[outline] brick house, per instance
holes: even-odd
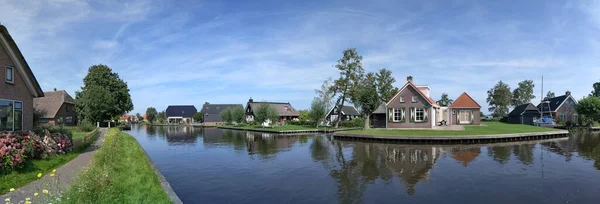
[[[77,125],[77,115],[75,111],[75,100],[64,90],[55,90],[48,92],[44,92],[44,97],[34,98],[34,107],[39,111],[44,113],[40,120],[38,122],[39,124],[56,125],[60,124],[65,125]]]
[[[412,83],[413,78],[409,76],[405,85],[385,104],[386,108],[386,128],[433,128],[436,124],[436,112],[439,112],[440,107],[429,95],[430,90],[429,86],[418,86]]]
[[[243,105],[241,104],[204,104],[201,111],[203,115],[203,124],[206,125],[220,125],[224,122],[221,118],[221,112],[226,109],[229,108],[234,108],[238,107],[243,109]]]
[[[6,26],[0,25],[0,77],[2,81],[0,83],[0,131],[9,131],[30,130],[34,127],[33,120],[33,101],[35,97],[43,97],[44,94],[40,86],[17,45],[8,32]]]
[[[448,121],[453,125],[480,125],[481,116],[480,112],[481,106],[470,96],[465,92],[464,92],[448,107],[452,117]]]
[[[252,98],[250,98],[247,104],[245,109],[246,115],[246,122],[253,122],[255,117],[255,112],[259,109],[262,104],[267,104],[275,109],[278,114],[279,118],[279,122],[283,124],[287,121],[292,120],[298,120],[299,116],[299,112],[293,107],[292,107],[290,103],[274,102],[254,102]]]
[[[543,116],[552,118],[558,122],[565,122],[569,121],[576,122],[578,121],[578,115],[575,108],[577,102],[572,96],[570,91],[567,91],[564,95],[546,99],[536,107],[539,109]]]

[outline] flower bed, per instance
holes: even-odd
[[[22,168],[26,161],[33,159],[43,159],[61,154],[64,154],[72,151],[72,142],[68,134],[60,133],[51,133],[47,130],[44,130],[40,136],[32,132],[0,132],[0,173],[5,174],[17,169]]]

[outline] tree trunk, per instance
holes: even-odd
[[[364,128],[365,130],[370,129],[370,114],[364,114]]]
[[[345,98],[347,92],[348,84],[350,82],[346,82],[345,87],[343,92],[342,97],[341,107],[338,107],[336,113],[337,117],[336,119],[335,128],[338,128],[341,116],[340,115],[342,107],[344,106]],[[337,107],[337,103],[336,106],[333,108]],[[348,78],[347,80],[349,80]]]

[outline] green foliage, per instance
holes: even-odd
[[[590,96],[599,97],[600,97],[600,82],[597,82],[593,84],[593,89],[590,95]]]
[[[236,107],[232,107],[231,109],[233,120],[234,121],[238,124],[242,124],[245,120],[245,111],[243,107],[239,106],[234,106]]]
[[[328,110],[326,110],[325,103],[321,98],[315,97],[312,102],[311,104],[311,108],[309,114],[309,120],[318,128],[320,122],[324,119],[326,115]]]
[[[46,115],[46,111],[38,109],[34,107],[33,110],[33,123],[35,127],[39,126],[39,122],[41,118],[42,118]]]
[[[335,66],[340,72],[340,78],[334,81],[334,85],[329,89],[340,96],[334,106],[338,106],[339,105],[344,106],[346,100],[350,99],[351,102],[356,99],[356,95],[354,94],[359,83],[364,74],[364,70],[362,66],[362,56],[358,54],[355,48],[348,48],[350,49],[344,50],[342,58],[337,61],[339,63]],[[335,127],[339,127],[339,118],[336,122]]]
[[[355,118],[355,119],[347,121],[341,121],[340,123],[340,127],[352,128],[353,127],[364,127],[365,121],[363,118]]]
[[[158,114],[155,108],[153,107],[148,107],[146,111],[146,116],[148,121],[151,123],[155,121],[158,115]]]
[[[258,109],[255,114],[255,121],[261,124],[266,121],[269,120],[273,123],[277,122],[278,120],[279,115],[276,109],[269,104],[269,103],[264,102],[259,105]]]
[[[327,110],[330,110],[333,106],[333,97],[335,96],[335,92],[332,89],[333,85],[334,87],[333,81],[331,77],[330,77],[324,81],[320,88],[321,89],[315,89],[315,92],[320,99],[324,102]],[[304,116],[308,116],[308,111],[306,111],[306,115]],[[300,116],[302,117],[302,113]]]
[[[587,121],[586,120],[585,124],[589,124],[593,121],[597,122],[600,121],[600,98],[592,96],[588,96],[578,101],[577,106],[576,104],[575,108],[580,118],[582,114],[583,115]]]
[[[446,106],[446,107],[451,105],[454,101],[453,99],[450,99],[447,93],[442,93],[440,100],[436,101],[440,106]]]
[[[513,90],[512,99],[512,105],[514,106],[518,106],[526,103],[530,103],[533,98],[534,100],[535,96],[533,90],[535,86],[532,80],[524,80],[526,81],[519,82],[517,88]]]
[[[137,116],[138,121],[142,121],[143,120],[143,116],[139,113],[136,113],[136,118]]]
[[[356,93],[356,99],[355,104],[360,106],[363,114],[367,119],[379,106],[382,103],[381,98],[378,94],[378,90],[376,86],[376,76],[372,73],[368,73],[364,79],[362,80]],[[366,129],[370,128],[369,123],[365,123],[364,128]]]
[[[221,111],[220,114],[221,120],[228,124],[230,124],[233,120],[233,118],[232,113],[230,108],[228,108],[226,109]]]
[[[128,88],[127,83],[120,79],[118,74],[113,72],[107,65],[94,65],[89,68],[87,76],[83,79],[84,85],[80,91],[76,92],[76,109],[80,118],[91,122],[98,122],[112,119],[133,110],[133,105]]]
[[[496,85],[487,92],[488,94],[487,101],[489,105],[488,109],[494,117],[505,117],[508,113],[509,107],[512,101],[512,94],[509,86],[505,82],[499,81]]]
[[[544,100],[546,100],[550,98],[554,98],[555,97],[555,93],[550,91],[548,91],[546,96],[545,96]]]
[[[203,112],[201,111],[199,112],[198,112],[193,115],[193,119],[197,122],[203,122]]]
[[[303,121],[304,122],[309,120],[309,116],[310,112],[309,110],[300,110],[298,111],[299,113],[299,121]],[[328,108],[327,110],[329,110]],[[322,101],[322,98],[321,99]]]
[[[157,118],[158,123],[162,123],[160,124],[164,123],[164,122],[166,118],[166,114],[164,110],[160,112],[159,111]]]
[[[384,103],[391,99],[398,91],[398,88],[393,86],[393,85],[396,81],[394,77],[392,76],[392,72],[386,69],[382,69],[375,75],[376,81],[377,82],[372,84],[376,84],[377,88],[377,92],[376,92],[379,96],[381,102]]]

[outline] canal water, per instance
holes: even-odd
[[[176,127],[157,127],[137,126],[130,131],[155,163],[184,203],[398,203],[600,203],[600,134],[573,134],[568,138],[538,141],[466,145],[413,145],[333,140],[323,135],[307,135],[287,136],[212,128]]]

